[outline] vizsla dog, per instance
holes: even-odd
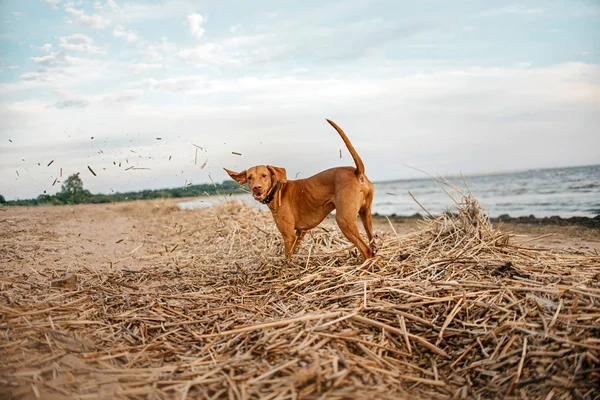
[[[369,240],[373,239],[371,208],[374,192],[374,187],[364,173],[364,165],[348,138],[339,126],[332,121],[327,120],[339,134],[346,145],[357,167],[340,167],[328,169],[305,179],[287,180],[286,169],[269,165],[255,166],[238,173],[225,169],[229,176],[240,184],[247,183],[253,195],[254,199],[268,206],[276,224],[284,239],[286,258],[291,258],[307,231],[319,225],[327,215],[336,209],[336,222],[344,234],[360,251],[365,259],[373,257],[373,251],[370,245],[361,238],[357,222],[357,214],[360,216]]]

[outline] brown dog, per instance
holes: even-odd
[[[357,221],[357,213],[360,216],[369,240],[373,237],[371,209],[374,192],[374,187],[364,173],[364,164],[342,129],[332,121],[327,120],[338,132],[346,145],[354,160],[356,167],[339,167],[326,170],[305,179],[287,180],[286,169],[269,165],[255,166],[238,173],[225,169],[231,178],[240,184],[247,183],[255,200],[268,205],[276,224],[284,239],[286,258],[291,258],[307,231],[315,227],[330,213],[336,208],[336,222],[346,237],[357,246],[365,259],[373,257],[373,249],[360,236]]]

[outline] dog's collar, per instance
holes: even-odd
[[[277,181],[275,185],[274,185],[272,189],[269,193],[265,198],[264,200],[260,201],[260,203],[264,204],[268,204],[273,200],[275,195],[279,189],[281,185],[281,181]]]

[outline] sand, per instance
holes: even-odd
[[[180,211],[173,200],[155,200],[110,204],[0,209],[0,277],[3,289],[21,285],[39,293],[50,291],[60,304],[69,304],[68,294],[62,301],[63,291],[51,287],[51,283],[69,273],[85,272],[100,277],[115,271],[139,271],[150,267],[152,256],[161,257],[161,262],[173,270],[173,284],[177,284],[176,272],[181,268],[202,268],[209,258],[179,258],[179,251],[183,249],[193,253],[184,242],[170,240],[171,234],[184,227],[192,238],[195,230],[189,221],[201,221],[203,210]],[[58,376],[48,384],[47,374],[52,368],[52,360],[60,357],[63,367],[71,365],[72,371],[85,370],[85,363],[71,355],[82,354],[89,358],[93,348],[98,353],[98,337],[80,338],[60,344],[59,338],[46,335],[48,344],[26,342],[26,332],[22,341],[9,339],[10,334],[0,337],[0,365],[3,370],[0,374],[0,398],[68,398],[74,393],[85,393],[92,398],[103,395],[111,396],[119,394],[117,381],[107,378],[101,392],[85,386],[90,375],[78,375],[73,371],[62,377],[58,366]],[[502,223],[498,227],[501,231],[515,233],[515,243],[529,248],[567,250],[572,254],[600,254],[600,231],[588,228],[572,226],[531,225]],[[381,234],[394,230],[400,235],[420,229],[415,218],[392,218],[377,217],[374,221],[375,231]],[[25,300],[10,297],[11,291],[4,291],[4,296],[0,298],[0,306],[12,312]],[[143,397],[148,393],[141,388],[137,392],[130,386],[127,393],[120,393],[121,397]],[[322,225],[327,229],[336,230],[333,220],[329,218]],[[2,330],[6,332],[14,327],[3,321]],[[102,381],[102,373],[97,371],[93,378]],[[268,257],[282,257],[279,250]],[[133,287],[142,288],[144,283],[140,280]],[[52,317],[46,323],[52,328]],[[94,310],[82,310],[85,314]],[[35,368],[50,368],[43,371]],[[215,240],[220,238],[215,232]]]

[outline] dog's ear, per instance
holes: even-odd
[[[287,180],[286,169],[284,168],[268,165],[267,168],[271,173],[274,178],[273,177],[273,182],[280,181],[283,183],[287,182]]]
[[[225,168],[224,169],[233,180],[240,184],[245,184],[247,181],[247,171],[245,170],[241,172],[237,173],[229,170]]]

